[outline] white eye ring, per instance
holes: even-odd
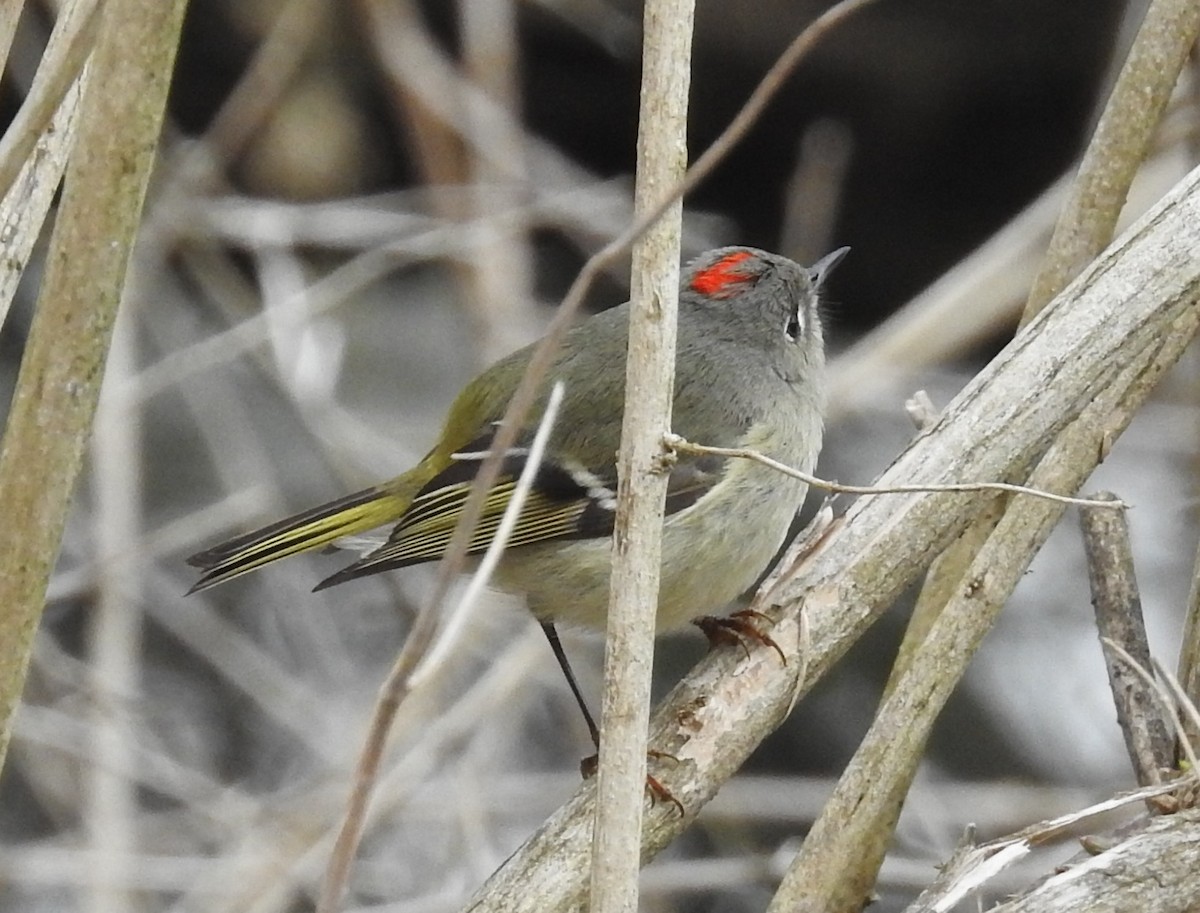
[[[798,341],[802,334],[804,329],[804,321],[798,310],[790,315],[785,326],[785,334],[790,341],[794,342]]]

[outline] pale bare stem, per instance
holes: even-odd
[[[1194,562],[1185,619],[1181,636],[1180,652],[1177,669],[1177,674],[1183,690],[1193,705],[1200,705],[1200,548],[1198,548]],[[1200,724],[1187,724],[1187,735],[1194,742],[1200,742]]]
[[[1112,660],[1107,644],[1113,642],[1121,645],[1125,654],[1135,658],[1142,667],[1149,667],[1151,658],[1135,571],[1127,519],[1125,514],[1086,508],[1079,512],[1097,627],[1103,644],[1111,692],[1116,706],[1117,717],[1138,784],[1147,785],[1162,782],[1164,771],[1172,767],[1172,747],[1166,722],[1159,714],[1143,682],[1131,680],[1124,667]],[[1099,496],[1108,499],[1108,492]]]
[[[0,259],[0,324],[3,324],[58,189],[74,139],[78,122],[79,101],[87,72],[85,68],[83,75],[68,91],[46,130],[42,134],[0,203],[0,237],[5,238],[5,256]]]
[[[450,653],[479,597],[484,591],[513,533],[521,510],[534,483],[538,469],[541,465],[550,434],[556,423],[564,392],[564,384],[557,380],[551,389],[545,410],[538,429],[529,447],[526,461],[497,530],[460,600],[445,622],[440,635],[411,675],[409,686],[415,689],[431,676]]]
[[[87,826],[91,851],[105,877],[89,883],[84,907],[94,913],[124,913],[135,902],[128,890],[132,860],[138,848],[136,784],[128,772],[136,767],[136,735],[132,718],[139,701],[141,682],[142,622],[138,574],[133,572],[127,557],[141,542],[141,414],[131,397],[124,395],[129,388],[126,381],[136,370],[135,340],[129,312],[124,312],[119,318],[107,367],[112,383],[104,387],[97,413],[97,427],[92,451],[96,497],[94,516],[99,571],[96,604],[89,618],[92,707],[90,738],[92,761],[88,768]]]
[[[661,212],[634,246],[624,410],[617,469],[618,499],[613,537],[613,563],[606,634],[604,689],[589,908],[597,913],[633,913],[637,910],[653,646],[661,572],[663,506],[669,476],[659,470],[662,432],[670,426],[674,379],[682,210],[681,196],[674,192],[687,167],[687,119],[695,0],[648,0],[645,5],[635,204],[635,213]],[[665,194],[672,202],[663,210],[660,203]]]
[[[20,15],[24,0],[0,0],[0,73],[5,70],[8,55]]]
[[[1174,727],[1181,747],[1192,771],[1199,771],[1195,749],[1190,740],[1184,737],[1182,726],[1182,716],[1184,704],[1179,702],[1169,685],[1155,677],[1155,672],[1129,653],[1125,646],[1110,638],[1102,638],[1102,644],[1127,666],[1144,684],[1149,692],[1154,695],[1162,710],[1166,712],[1174,722]],[[1194,717],[1195,711],[1194,705],[1190,710]],[[1158,667],[1152,661],[1151,665]]]
[[[722,448],[693,443],[674,433],[663,435],[663,444],[666,449],[687,453],[746,459],[762,464],[783,474],[806,482],[813,487],[836,493],[868,495],[994,491],[1025,495],[1066,505],[1114,510],[1127,510],[1131,506],[1122,501],[1076,498],[1021,485],[998,482],[977,482],[880,486],[860,486],[831,482],[785,464],[750,448]]]
[[[381,687],[356,770],[353,790],[329,861],[317,906],[317,913],[335,913],[341,901],[366,820],[368,803],[376,785],[385,747],[395,715],[403,701],[432,674],[453,643],[455,629],[444,631],[440,646],[435,640],[439,624],[439,613],[430,610],[435,604],[419,616],[387,678]],[[487,582],[487,578],[502,554],[533,483],[561,402],[562,385],[556,384],[540,422],[518,485],[506,507],[501,523],[470,588],[455,613],[460,623]]]
[[[328,9],[328,0],[290,0],[280,11],[265,38],[259,45],[241,77],[210,122],[202,141],[205,148],[225,162],[237,159],[256,132],[270,116],[289,87],[323,21],[323,15]]]
[[[472,122],[472,138],[485,138],[488,151],[485,155],[475,141],[468,148],[473,240],[467,301],[475,316],[477,332],[474,336],[480,361],[488,364],[531,340],[537,321],[533,305],[532,266],[527,226],[516,220],[502,226],[488,216],[521,209],[530,181],[525,154],[528,143],[520,130],[519,49],[517,38],[515,0],[459,0],[464,63],[475,85],[494,102],[494,106],[467,105],[466,117]],[[492,116],[498,106],[504,116]]]
[[[804,130],[799,144],[797,162],[786,189],[786,207],[781,233],[780,252],[801,263],[813,263],[831,249],[833,235],[845,182],[853,151],[853,136],[848,124],[830,119],[815,122]]]
[[[41,613],[50,569],[60,545],[67,507],[93,420],[103,368],[157,142],[184,9],[183,0],[148,4],[135,0],[110,0],[103,9],[90,83],[82,101],[78,143],[88,154],[73,156],[47,258],[47,265],[0,452],[0,501],[9,520],[0,531],[0,606],[0,639],[7,647],[0,656],[0,760],[7,746],[12,714],[23,686],[30,646]]]
[[[81,73],[96,41],[99,22],[99,0],[77,0],[66,6],[56,22],[43,59],[39,66],[29,93],[13,121],[0,139],[0,192],[7,193],[73,83]]]
[[[1197,782],[1198,778],[1193,776],[1173,784],[1147,787],[1119,795],[1083,809],[1040,822],[1012,835],[958,851],[950,861],[941,867],[937,880],[907,909],[907,913],[947,913],[964,908],[959,906],[964,900],[985,887],[1006,869],[1029,854],[1038,845],[1061,836],[1070,829],[1129,805],[1146,802]],[[1063,913],[1091,906],[1094,894],[1057,907]],[[1151,820],[1148,831],[1170,829],[1171,815]],[[1147,909],[1142,903],[1127,905],[1114,900],[1111,909]],[[1151,880],[1157,868],[1151,859],[1149,866],[1137,866],[1139,871],[1149,870]],[[1176,885],[1186,870],[1170,873],[1169,882]],[[1185,860],[1194,873],[1195,864]],[[1112,890],[1106,892],[1106,899],[1111,900]],[[1170,909],[1182,909],[1173,905]]]

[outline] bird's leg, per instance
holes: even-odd
[[[552,622],[542,622],[541,626],[550,644],[552,650],[566,678],[571,691],[584,718],[597,753],[582,760],[580,766],[581,774],[586,778],[593,776],[596,772],[598,764],[598,753],[600,745],[600,733],[593,717],[587,706],[577,682],[556,629]],[[646,778],[647,786],[655,800],[669,801],[675,805],[682,817],[686,812],[681,802],[653,776],[647,774]],[[675,759],[665,753],[650,749],[647,753],[650,757]]]
[[[568,660],[556,629],[552,622],[543,622],[541,626],[548,639],[552,650],[566,678],[571,691],[584,718],[595,748],[599,751],[600,739],[599,729],[587,706]]]
[[[749,609],[732,612],[729,616],[704,616],[694,620],[694,624],[705,634],[711,647],[735,644],[741,647],[749,659],[749,649],[745,641],[750,640],[772,648],[777,652],[783,664],[787,664],[786,657],[779,645],[767,634],[760,630],[759,625],[773,623],[766,614]]]

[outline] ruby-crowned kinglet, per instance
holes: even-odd
[[[672,429],[692,442],[720,447],[749,447],[804,471],[812,470],[821,444],[825,386],[823,341],[817,306],[821,283],[849,249],[836,250],[808,270],[780,256],[742,246],[712,250],[693,261],[681,275]],[[603,628],[607,612],[618,450],[624,399],[628,304],[588,318],[566,334],[527,425],[535,429],[552,382],[564,381],[564,399],[541,467],[495,575],[495,586],[524,596],[530,609],[544,623],[562,621]],[[529,360],[530,346],[495,363],[464,388],[452,405],[437,444],[415,467],[394,479],[222,543],[188,559],[206,572],[191,591],[215,585],[283,558],[388,527],[386,540],[318,585],[317,590],[358,577],[440,558],[453,532],[475,473]],[[806,484],[748,460],[681,455],[670,471],[663,532],[658,627],[662,631],[726,606],[754,582],[781,545],[806,492]],[[521,469],[531,429],[508,455],[469,549],[474,555],[487,549]]]

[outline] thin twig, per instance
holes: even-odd
[[[1164,682],[1168,677],[1163,675],[1163,681],[1156,677],[1155,673],[1164,671],[1152,660],[1149,666],[1144,665],[1137,659],[1128,653],[1123,645],[1109,638],[1103,638],[1102,644],[1122,661],[1143,681],[1162,707],[1172,718],[1181,749],[1192,771],[1200,771],[1195,748],[1188,739],[1181,737],[1183,706],[1176,698],[1176,694]],[[1195,708],[1191,707],[1191,714],[1196,714]]]
[[[1077,498],[1016,484],[997,482],[975,482],[920,485],[872,486],[849,485],[825,480],[776,460],[758,451],[748,448],[724,448],[695,444],[674,433],[664,434],[664,445],[667,449],[686,453],[748,459],[774,469],[788,476],[804,481],[813,487],[837,493],[870,495],[993,491],[1022,494],[1067,505],[1115,510],[1127,510],[1131,506],[1121,500],[1098,500]]]
[[[1115,810],[1139,802],[1147,802],[1188,785],[1188,781],[1179,781],[1174,784],[1146,787],[1120,794],[1085,808],[1039,822],[1016,833],[975,846],[969,846],[959,850],[949,862],[942,866],[937,881],[923,892],[917,902],[908,908],[909,913],[946,913],[959,909],[963,900],[980,890],[1001,872],[1026,855],[1035,847],[1061,835],[1067,830],[1095,817],[1109,814]],[[1189,777],[1191,783],[1200,782],[1200,778]]]
[[[1177,671],[1178,680],[1184,693],[1193,705],[1200,704],[1200,547],[1194,560],[1185,618],[1181,635],[1181,640]],[[1200,724],[1188,723],[1185,728],[1187,736],[1194,741],[1200,741]],[[1200,67],[1195,67],[1196,71],[1200,73]]]
[[[603,700],[589,908],[596,913],[631,913],[637,909],[654,636],[662,566],[662,520],[669,475],[659,471],[662,432],[670,427],[674,386],[682,214],[681,193],[675,190],[686,168],[687,122],[695,0],[647,0],[645,5],[634,213],[660,213],[633,247],[629,332],[621,434],[617,463],[618,487],[606,636]],[[659,203],[666,187],[671,203],[665,208]]]
[[[72,84],[81,73],[95,43],[100,20],[98,0],[79,0],[65,5],[56,22],[43,60],[36,73],[29,93],[13,121],[0,138],[0,193],[7,193]]]
[[[1097,627],[1103,643],[1115,642],[1145,667],[1149,667],[1151,658],[1133,560],[1128,524],[1124,513],[1088,507],[1079,512]],[[1149,691],[1138,681],[1131,681],[1122,664],[1117,664],[1106,646],[1104,651],[1107,670],[1118,719],[1137,781],[1142,786],[1162,782],[1163,772],[1172,766],[1171,745],[1167,724],[1158,713]],[[1116,501],[1115,495],[1100,493],[1097,498]]]
[[[496,532],[460,600],[445,622],[441,633],[429,651],[410,676],[409,686],[414,689],[420,686],[444,660],[456,642],[470,612],[485,589],[511,537],[521,510],[532,487],[552,431],[555,425],[565,389],[562,381],[556,381],[551,390],[542,420],[529,446],[525,463]]]
[[[97,411],[92,457],[96,509],[93,514],[98,565],[96,598],[88,627],[93,727],[89,732],[93,763],[88,767],[86,820],[91,851],[110,878],[97,879],[90,884],[90,913],[121,913],[136,903],[122,883],[130,877],[130,864],[140,842],[136,830],[138,801],[136,785],[121,771],[134,766],[136,737],[132,716],[141,696],[143,629],[141,577],[122,557],[142,536],[142,414],[132,403],[126,382],[105,386]],[[125,312],[116,324],[107,370],[122,382],[136,371],[137,343],[131,313]]]

